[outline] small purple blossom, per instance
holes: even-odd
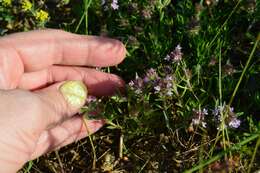
[[[164,60],[168,61],[172,60],[171,59],[170,55],[167,54],[165,58],[164,59]]]
[[[111,8],[114,10],[117,10],[119,8],[118,1],[119,0],[113,0],[111,4]]]
[[[130,81],[128,84],[129,88],[135,92],[137,94],[141,94],[143,89],[144,89],[144,82],[142,78],[140,78],[137,74],[135,79]]]
[[[173,94],[173,76],[171,75],[167,75],[163,78],[161,78],[157,77],[153,82],[154,82],[154,89],[155,93],[160,93],[158,94],[162,97],[168,96],[172,96]]]
[[[224,120],[225,122],[225,127],[227,127],[227,126],[231,128],[238,128],[240,126],[241,122],[242,121],[238,119],[236,114],[234,113],[234,109],[233,107],[225,106],[219,106],[213,110],[212,113],[214,117],[216,122],[219,123],[223,122]],[[223,121],[223,116],[225,116],[225,118]],[[222,114],[224,115],[221,115]]]
[[[165,89],[167,97],[168,96],[172,96],[173,94],[172,90],[173,88],[173,79],[172,75],[167,75],[164,79],[165,85],[166,83]]]
[[[136,78],[128,83],[129,88],[136,94],[139,94],[137,95],[147,92],[154,92],[152,93],[157,94],[161,97],[169,96],[170,98],[173,94],[174,81],[174,77],[173,74],[166,74],[166,76],[164,77],[160,77],[155,69],[151,68],[150,68],[146,73],[144,77],[142,78],[137,75],[136,74]]]
[[[164,80],[166,84],[166,88],[168,88],[168,89],[172,88],[173,84],[172,81],[173,83],[173,77],[171,75],[167,75]]]
[[[109,6],[114,10],[118,10],[119,9],[118,0],[112,0],[112,3],[110,0],[111,3],[108,5],[108,4],[107,0],[101,0],[101,5],[104,6],[105,11],[106,9],[107,11],[108,7]]]
[[[181,51],[182,48],[179,43],[175,48],[174,51],[170,52],[171,53],[165,56],[167,57],[163,58],[167,61],[170,61],[174,63],[179,63],[182,59],[183,53]]]
[[[92,103],[97,101],[97,97],[90,95],[86,98],[88,99],[85,101],[89,104],[90,103]]]
[[[175,51],[181,53],[181,52],[182,46],[181,48],[180,44],[178,44],[175,49]]]
[[[159,77],[155,69],[151,68],[146,72],[146,74],[144,78],[144,82],[149,83],[147,82],[154,81],[155,81],[159,79]]]
[[[163,72],[167,75],[171,75],[172,77],[173,69],[171,66],[167,65],[165,67],[164,65]]]
[[[159,86],[155,86],[154,89],[156,93],[160,92],[161,91],[161,87],[158,85]]]
[[[141,88],[140,89],[144,87],[144,84],[143,79],[138,76],[137,75],[135,81],[137,88]]]
[[[132,80],[127,84],[131,87],[134,87],[135,84],[133,80]]]
[[[228,125],[230,128],[238,128],[240,126],[241,122],[240,120],[235,117],[233,117],[230,121]]]
[[[222,110],[220,106],[218,106],[218,107],[213,110],[212,109],[212,114],[214,117],[214,118],[217,122],[221,122],[221,114],[220,113]]]
[[[204,108],[201,112],[201,110],[197,110],[193,109],[193,116],[191,124],[196,126],[201,124],[202,126],[202,127],[206,128],[207,123],[205,121],[205,116],[208,115],[208,110]]]
[[[146,19],[151,19],[152,15],[152,13],[153,13],[151,9],[147,8],[148,9],[143,9],[141,12],[143,18]]]

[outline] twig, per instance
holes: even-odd
[[[123,140],[124,136],[120,130],[119,146],[119,157],[120,159],[123,158]]]
[[[58,160],[61,171],[61,173],[65,173],[64,168],[63,170],[63,165],[58,152],[59,151],[55,150],[55,154]]]

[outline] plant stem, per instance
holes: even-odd
[[[55,153],[56,157],[57,157],[58,161],[61,171],[61,173],[65,173],[64,168],[63,170],[63,165],[58,152],[56,149]]]
[[[208,51],[212,46],[212,45],[215,41],[219,35],[221,30],[222,30],[229,20],[238,7],[239,5],[242,1],[243,0],[239,0],[237,4],[236,5],[227,18],[224,23],[223,23],[215,36],[209,44],[207,48]]]
[[[92,2],[92,0],[84,0],[85,15],[85,34],[88,35],[88,10],[90,6],[90,5]]]
[[[259,137],[256,144],[252,158],[247,172],[250,173],[251,171],[251,169],[253,165],[255,158],[257,152],[260,145],[260,135]]]
[[[77,33],[79,28],[82,23],[85,16],[85,15],[84,13],[81,17],[79,22],[77,26],[76,27],[76,28],[74,32]]]
[[[249,57],[244,68],[237,84],[233,92],[229,102],[228,105],[230,106],[232,103],[235,96],[237,92],[241,82],[250,63],[255,52],[259,41],[260,39],[260,33],[259,33],[254,45]]]
[[[219,99],[220,106],[223,106],[221,105],[222,103],[222,69],[221,71],[222,67],[221,64],[222,62],[222,58],[221,54],[222,56],[221,52],[221,48],[220,46],[219,55],[219,74],[218,83],[219,93],[219,97],[220,101]]]
[[[241,142],[236,144],[225,151],[225,150],[219,153],[218,155],[214,156],[210,159],[203,162],[189,170],[188,170],[183,173],[191,173],[196,171],[210,164],[215,161],[219,160],[221,158],[225,155],[226,155],[227,152],[235,151],[241,147],[242,146],[256,139],[257,138],[259,138],[260,136],[259,132],[256,134],[254,134],[247,138]]]
[[[87,134],[90,142],[93,154],[93,158],[92,167],[93,170],[96,169],[96,160],[97,160],[95,148],[92,138],[90,134],[90,131],[87,124],[87,120],[84,118],[83,117],[83,122],[87,130]]]

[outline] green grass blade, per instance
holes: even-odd
[[[250,173],[255,159],[256,154],[260,145],[260,137],[259,137],[256,144],[253,155],[251,161],[249,165],[248,171],[246,172]]]
[[[230,106],[231,105],[236,94],[243,78],[245,74],[246,70],[247,70],[250,63],[256,50],[258,43],[260,39],[260,33],[259,33],[254,45],[249,57],[244,68],[237,84],[233,92],[228,105]]]
[[[257,134],[253,134],[253,135],[247,138],[241,142],[236,144],[225,151],[220,152],[218,155],[214,156],[210,159],[200,163],[199,165],[194,167],[191,169],[184,172],[185,173],[191,173],[197,171],[202,168],[220,159],[225,155],[227,154],[227,152],[235,151],[241,147],[242,146],[248,143],[253,141],[260,136],[259,131]]]

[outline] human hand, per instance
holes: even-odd
[[[0,170],[5,173],[14,172],[20,169],[26,162],[54,149],[64,146],[95,132],[104,124],[104,120],[87,120],[87,127],[84,126],[83,117],[76,115],[80,108],[85,104],[86,92],[84,85],[86,85],[88,94],[97,96],[110,95],[119,88],[124,87],[124,82],[116,75],[104,73],[88,67],[100,67],[116,65],[122,61],[126,52],[125,47],[118,41],[105,38],[90,36],[82,36],[58,30],[41,30],[9,35],[0,39],[0,154]],[[71,94],[77,102],[72,102],[69,96],[61,92],[61,88],[66,89],[72,83],[76,92]]]

